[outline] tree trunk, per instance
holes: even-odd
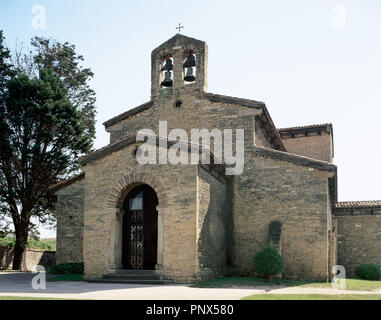
[[[22,270],[22,263],[25,250],[26,250],[28,237],[28,225],[25,225],[25,227],[22,223],[20,226],[15,228],[16,239],[13,256],[13,262],[12,269],[15,270]]]

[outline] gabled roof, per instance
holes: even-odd
[[[306,133],[306,136],[308,136],[308,132],[324,131],[328,133],[330,133],[332,145],[332,157],[334,157],[334,150],[333,131],[333,127],[332,123],[328,123],[324,124],[318,124],[302,126],[298,126],[286,128],[279,128],[278,131],[282,139],[288,139],[292,138],[297,134],[301,134]]]
[[[256,146],[254,149],[254,154],[275,159],[294,163],[300,165],[309,167],[321,170],[330,171],[336,171],[337,167],[332,163],[303,156],[287,152],[285,152],[268,148]]]
[[[80,158],[79,159],[78,161],[80,165],[84,165],[93,160],[103,157],[103,156],[119,150],[126,146],[130,145],[132,143],[136,142],[136,135],[131,135],[124,138],[106,146],[99,149]]]
[[[210,93],[203,93],[204,97],[210,101],[221,102],[238,105],[240,106],[259,109],[264,111],[259,117],[259,119],[267,132],[271,139],[271,143],[278,149],[281,150],[286,151],[284,146],[280,135],[274,124],[265,104],[265,103],[258,101],[247,99],[216,94]],[[110,119],[103,123],[106,128],[121,121],[130,117],[131,116],[141,112],[148,109],[153,106],[153,101],[149,101],[139,106],[129,110],[115,117]]]
[[[131,144],[136,142],[136,134],[133,134],[114,143],[110,144],[91,153],[82,157],[78,160],[81,165],[85,165],[90,162],[94,160],[98,159],[113,152],[117,151]],[[166,146],[170,147],[175,144],[185,144],[188,148],[188,152],[193,152],[196,150],[201,153],[200,149],[206,149],[210,152],[211,158],[211,162],[214,163],[214,159],[217,159],[213,153],[210,149],[200,144],[194,144],[187,141],[172,140],[160,137],[155,135],[154,137],[157,145],[159,145],[160,141],[165,141]],[[220,165],[224,167],[226,165],[222,164]]]
[[[371,208],[380,207],[381,209],[381,200],[374,200],[372,201],[353,201],[337,202],[335,205],[335,209],[347,209],[366,208]]]
[[[76,175],[72,177],[61,181],[49,188],[49,190],[54,191],[56,191],[62,188],[70,185],[84,178],[85,177],[85,173],[83,172],[81,173]]]
[[[104,122],[103,124],[106,128],[123,120],[128,118],[129,117],[145,110],[149,108],[153,105],[153,102],[151,101],[145,103],[127,111],[112,118]]]
[[[205,41],[200,40],[183,35],[178,33],[179,34],[177,34],[160,45],[152,51],[152,54],[157,51],[162,49],[165,48],[171,47],[178,43],[185,42],[191,42],[196,43],[200,45],[206,45]]]
[[[204,97],[212,101],[223,102],[232,104],[236,104],[242,106],[250,107],[260,109],[265,105],[263,102],[235,97],[217,94],[210,93],[204,92]]]
[[[332,130],[332,125],[331,123],[328,123],[324,124],[315,124],[311,125],[299,126],[284,128],[280,128],[277,130],[281,133],[286,132],[293,132],[311,130],[326,130],[328,131]]]
[[[204,97],[212,101],[222,102],[227,103],[234,104],[246,107],[261,109],[264,112],[259,116],[259,120],[269,136],[271,140],[270,143],[276,148],[283,151],[287,151],[284,145],[281,137],[273,122],[265,104],[265,103],[253,100],[246,99],[216,94],[208,93],[204,93]]]

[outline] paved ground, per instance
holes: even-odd
[[[77,282],[46,282],[46,290],[34,290],[31,285],[34,274],[26,272],[0,272],[0,296],[15,296],[48,297],[78,299],[101,299],[124,300],[201,300],[209,299],[214,300],[235,300],[251,294],[271,293],[276,294],[297,294],[301,293],[332,294],[381,294],[381,290],[373,291],[347,291],[335,289],[309,288],[292,287],[275,289],[267,287],[245,288],[225,288],[221,289],[209,288],[195,288],[185,285],[165,285],[161,286],[151,285],[102,284],[97,283]]]

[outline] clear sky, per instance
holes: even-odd
[[[108,144],[108,135],[104,130],[102,122],[150,99],[150,54],[153,49],[177,33],[176,26],[180,22],[184,25],[183,34],[206,41],[209,47],[209,92],[257,100],[265,102],[276,126],[281,127],[322,123],[332,123],[334,128],[335,157],[333,162],[338,165],[339,201],[381,199],[380,174],[381,147],[381,1],[377,0],[324,0],[212,1],[204,0],[180,1],[62,0],[0,0],[0,29],[4,30],[6,44],[13,50],[18,42],[28,46],[31,36],[40,35],[72,43],[85,58],[85,66],[91,67],[95,75],[92,85],[97,95],[97,136],[95,144],[97,148]],[[35,29],[32,24],[33,18],[32,7],[42,5],[46,11],[46,29]]]

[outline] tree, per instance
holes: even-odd
[[[25,55],[21,50],[16,51],[12,57],[4,44],[4,39],[0,30],[0,221],[5,227],[12,220],[16,238],[14,253],[13,269],[20,269],[29,234],[37,232],[35,221],[45,224],[54,222],[54,196],[48,187],[79,170],[77,160],[79,155],[90,151],[95,133],[95,92],[88,86],[93,74],[90,69],[82,68],[80,64],[84,57],[75,53],[75,47],[67,42],[63,44],[55,41],[37,37],[31,39],[32,49]]]
[[[5,47],[4,42],[3,32],[4,31],[0,30],[0,110],[4,108],[5,103],[4,101],[6,89],[6,83],[14,74],[10,61],[11,56],[9,50]],[[3,207],[4,206],[0,201],[0,238],[4,237],[10,233],[10,220],[5,217],[5,211]],[[0,179],[0,188],[3,182]]]
[[[38,79],[32,79],[23,74],[19,74],[7,82],[3,108],[0,109],[0,202],[5,204],[2,209],[12,218],[16,236],[14,252],[13,269],[17,270],[21,268],[22,257],[27,245],[28,233],[33,226],[31,222],[31,217],[37,217],[40,221],[49,218],[53,209],[54,195],[49,191],[49,187],[58,181],[59,177],[64,175],[76,168],[76,161],[79,155],[90,151],[92,142],[92,136],[84,126],[82,113],[68,100],[68,92],[64,84],[51,69],[41,69]]]
[[[50,68],[61,80],[66,87],[68,92],[68,98],[72,103],[83,115],[82,121],[87,131],[95,139],[95,118],[96,112],[95,105],[96,99],[94,90],[90,89],[89,82],[94,75],[90,68],[82,68],[81,63],[84,59],[82,55],[78,55],[75,51],[75,46],[67,42],[63,43],[41,37],[35,36],[31,41],[31,45],[32,49],[26,54],[22,48],[15,51],[13,59],[13,63],[17,71],[26,74],[32,78],[38,78],[40,70]]]

